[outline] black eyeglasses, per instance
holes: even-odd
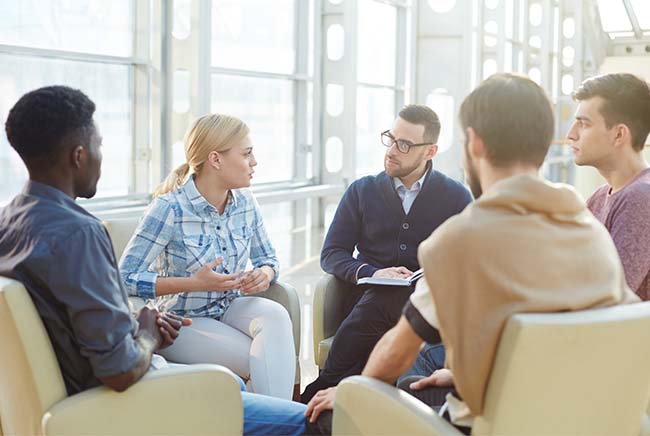
[[[390,133],[390,130],[387,130],[381,133],[381,141],[383,145],[389,148],[396,143],[398,151],[407,154],[412,146],[413,147],[434,144],[430,142],[418,143],[414,144],[407,140],[397,139]]]

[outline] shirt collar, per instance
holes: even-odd
[[[182,187],[188,199],[196,211],[201,211],[207,208],[211,209],[215,209],[201,194],[196,187],[193,174],[188,180]],[[237,195],[234,190],[230,190],[228,194],[228,200],[226,206],[226,211],[229,205],[237,206]]]
[[[427,168],[421,178],[413,184],[410,190],[412,191],[415,190],[419,191],[421,188],[427,175],[430,170]],[[407,191],[408,191],[405,186],[402,182],[399,177],[393,177],[393,183],[396,190],[399,190],[402,186],[406,192]]]
[[[69,196],[62,191],[52,186],[31,180],[29,180],[23,190],[23,195],[40,197],[54,202],[63,206],[70,207],[77,210],[80,210],[87,214],[89,213],[76,203],[74,199]]]

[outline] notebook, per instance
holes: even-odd
[[[423,276],[423,269],[421,268],[416,271],[410,276],[406,278],[390,278],[368,277],[361,278],[357,282],[358,285],[370,284],[375,285],[400,286],[411,286],[419,279]]]

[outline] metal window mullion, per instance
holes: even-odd
[[[520,18],[524,24],[522,30],[522,36],[523,51],[523,72],[527,74],[531,68],[530,57],[529,32],[530,23],[529,18],[529,0],[522,0],[523,4],[522,16]]]
[[[348,159],[344,159],[342,170],[340,175],[346,185],[352,182],[356,176],[356,165],[357,161],[356,148],[356,139],[357,125],[356,120],[357,112],[358,64],[358,54],[359,28],[358,24],[359,10],[359,4],[356,2],[343,2],[343,26],[346,34],[344,50],[344,56],[342,60],[344,64],[343,82],[344,90],[344,114],[346,117],[342,139],[344,143],[343,152],[343,156],[348,156]]]
[[[402,86],[399,86],[380,84],[368,82],[364,82],[358,81],[360,82],[356,82],[357,86],[361,86],[369,88],[378,89],[385,89],[395,91],[404,91],[406,87]]]
[[[293,80],[294,118],[294,150],[292,179],[306,179],[306,174],[305,166],[306,160],[307,86],[305,81]],[[308,2],[299,0],[295,3],[294,16],[294,30],[295,72],[301,75],[307,75],[308,42],[309,22],[308,18],[309,8]],[[305,227],[307,213],[306,200],[302,199],[292,202],[291,206],[292,214],[292,228]]]
[[[314,0],[312,11],[314,15],[313,43],[314,53],[312,58],[314,63],[313,68],[314,76],[312,90],[312,129],[311,148],[312,182],[316,184],[322,183],[322,175],[321,168],[323,152],[322,151],[323,143],[321,134],[322,130],[323,108],[322,102],[323,84],[323,73],[322,69],[323,61],[323,22],[322,13],[323,9],[321,0]],[[321,197],[318,197],[310,202],[311,216],[311,227],[322,227],[324,224],[324,202]]]
[[[151,62],[150,44],[152,24],[152,2],[136,2],[134,13],[134,28],[133,51],[136,57],[149,60],[146,65],[135,65],[131,68],[132,88],[131,92],[132,100],[132,153],[131,166],[132,170],[130,180],[129,193],[140,192],[149,192],[151,187],[149,186],[151,162],[152,137],[151,126],[151,75],[152,71]]]
[[[173,0],[163,0],[160,2],[161,12],[161,29],[160,33],[161,41],[161,52],[160,67],[159,71],[161,87],[160,94],[160,148],[161,154],[158,181],[162,181],[171,170],[172,160],[172,107],[173,109],[172,52],[173,4]]]
[[[506,56],[505,55],[506,48],[505,37],[506,31],[505,27],[507,22],[506,17],[506,8],[503,4],[494,15],[496,15],[497,29],[497,33],[495,36],[497,39],[497,59],[498,71],[508,71],[512,66],[506,66],[505,63]]]
[[[299,179],[305,179],[306,175],[305,165],[306,167],[307,125],[307,82],[303,80],[293,80],[294,98],[294,150],[293,177]],[[294,44],[296,56],[295,60],[296,68],[296,75],[301,76],[307,76],[308,66],[309,16],[309,6],[308,1],[296,1],[295,12],[295,22]]]
[[[409,100],[411,102],[415,102],[416,98],[417,80],[417,64],[418,42],[418,10],[419,6],[417,1],[410,7],[410,14],[407,13],[407,20],[411,20],[410,33],[410,57],[406,60],[410,65],[410,70],[409,68],[410,75],[408,83],[409,84],[408,91],[410,93]]]
[[[210,66],[210,71],[211,73],[227,75],[232,75],[259,78],[271,78],[289,80],[295,80],[308,81],[313,80],[306,74],[289,74],[269,72],[254,70],[249,70],[229,68]]]
[[[634,34],[637,39],[643,39],[643,32],[641,28],[637,17],[634,9],[630,1],[631,0],[622,0],[627,14],[631,24],[633,28]]]
[[[395,57],[396,61],[395,70],[395,78],[394,113],[398,113],[404,104],[404,91],[406,88],[406,70],[407,36],[407,10],[403,7],[398,7],[396,11],[396,34]],[[401,87],[401,89],[397,90],[397,86]]]
[[[323,141],[321,139],[323,107],[322,100],[323,90],[322,57],[324,52],[323,47],[322,4],[322,0],[314,0],[313,11],[315,15],[314,20],[314,49],[313,60],[314,64],[313,69],[314,75],[312,91],[312,148],[312,173],[316,183],[321,183],[321,177],[320,168],[321,162]]]
[[[476,57],[477,55],[476,64],[477,66],[476,83],[472,84],[472,88],[477,85],[483,80],[484,72],[485,51],[484,36],[484,5],[483,1],[475,0],[473,1],[481,3],[476,8],[476,23],[477,23],[475,31]]]
[[[387,5],[396,7],[401,8],[406,8],[410,6],[410,1],[406,0],[375,0],[376,2],[381,3],[387,4]]]
[[[125,57],[99,54],[83,53],[64,50],[27,47],[4,44],[0,44],[0,53],[15,55],[49,58],[72,61],[126,65],[147,65],[150,61],[135,56]]]
[[[197,113],[203,115],[211,112],[211,49],[212,35],[211,10],[212,4],[211,0],[201,0],[199,7],[200,11],[199,26],[198,30],[199,34],[198,49],[199,53],[198,60],[198,90]]]

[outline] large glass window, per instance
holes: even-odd
[[[380,133],[391,128],[395,117],[394,110],[395,92],[390,89],[381,89],[359,86],[357,92],[357,124],[356,147],[357,174],[364,174],[379,173],[383,168],[383,160],[386,150],[380,140]]]
[[[402,102],[409,101],[405,96],[409,58],[408,38],[398,39],[398,26],[409,28],[406,8],[374,0],[360,0],[358,4],[357,88],[356,176],[378,173],[383,169],[383,158],[386,151],[379,140],[381,131],[391,128],[399,95]],[[400,20],[400,8],[403,15]]]
[[[126,57],[131,56],[133,47],[133,0],[21,0],[0,2],[0,44],[4,44],[47,49],[52,49]]]
[[[313,13],[313,1],[291,0],[214,0],[212,4],[212,48],[211,111],[239,117],[249,125],[258,163],[253,184],[283,182],[306,177],[306,171],[301,174],[295,174],[295,163],[306,150],[298,145],[308,142],[311,130],[306,127],[312,121],[308,105],[311,101],[309,95],[313,70],[308,64],[314,60],[306,54],[313,40],[313,20],[308,19],[308,15]],[[297,36],[299,16],[309,23],[305,38],[307,43],[299,43]]]
[[[1,2],[0,10],[0,44],[4,44],[0,57],[0,120],[4,123],[11,108],[24,93],[47,85],[65,85],[81,90],[91,98],[97,106],[95,120],[103,137],[103,171],[98,187],[98,197],[126,195],[132,190],[133,146],[132,107],[133,100],[132,67],[129,62],[133,44],[133,0],[105,1],[50,1]],[[6,203],[21,190],[27,178],[23,163],[11,147],[3,133],[0,137],[0,204]],[[87,58],[79,52],[90,54]]]
[[[251,136],[258,165],[255,170],[254,182],[258,183],[288,180],[293,179],[293,171],[294,133],[294,122],[293,83],[289,80],[259,78],[214,74],[212,78],[212,111],[236,116],[246,122],[251,131]]]
[[[280,73],[293,73],[295,68],[295,0],[215,0],[212,4],[212,65],[220,67]]]
[[[396,7],[373,0],[359,0],[358,25],[357,77],[359,82],[371,83],[391,86],[395,86],[396,70],[396,55],[397,14]]]

